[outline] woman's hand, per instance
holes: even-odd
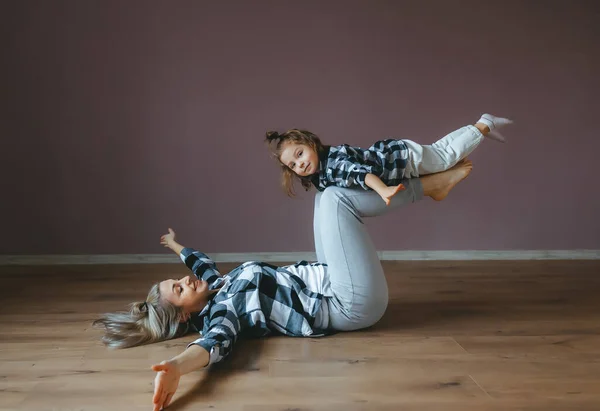
[[[153,402],[154,406],[153,411],[159,411],[168,406],[169,405],[174,394],[177,389],[181,375],[179,368],[176,364],[168,361],[164,361],[159,364],[153,365],[151,369],[157,372],[154,383],[154,391]]]
[[[171,245],[176,242],[175,241],[176,237],[176,233],[170,228],[168,228],[168,234],[165,234],[161,236],[160,240],[160,244],[164,245],[166,247],[171,248]]]

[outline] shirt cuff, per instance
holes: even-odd
[[[188,344],[186,348],[188,348],[192,345],[197,345],[201,347],[206,350],[209,354],[209,361],[206,367],[219,361],[220,351],[218,345],[212,343],[208,341],[203,338],[200,338]]]

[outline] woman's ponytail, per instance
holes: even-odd
[[[128,312],[107,313],[93,322],[94,326],[103,328],[104,332],[102,342],[110,348],[127,348],[174,338],[188,331],[188,323],[181,323],[182,314],[181,310],[168,302],[161,301],[158,283],[151,288],[146,301],[132,303]]]

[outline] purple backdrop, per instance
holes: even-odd
[[[330,144],[346,143],[367,146],[377,139],[392,136],[428,143],[487,112],[512,117],[517,124],[505,133],[510,142],[506,146],[486,140],[472,156],[475,172],[444,202],[425,201],[368,223],[376,244],[380,250],[551,249],[600,249],[600,185],[595,175],[600,142],[598,135],[600,52],[599,4],[593,1],[437,1],[331,1],[327,2],[235,1],[16,1],[3,3],[0,21],[2,99],[0,129],[2,137],[0,254],[91,253],[162,253],[157,240],[169,225],[177,230],[183,242],[209,252],[312,251],[312,192],[288,200],[278,186],[278,169],[261,142],[266,129],[307,128]]]

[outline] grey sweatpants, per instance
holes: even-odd
[[[361,218],[382,215],[397,208],[420,200],[423,196],[423,190],[419,178],[408,180],[403,180],[406,190],[398,192],[392,199],[390,205],[386,206],[377,193],[370,190],[341,188],[332,186],[316,194],[314,213],[314,232],[316,252],[318,261],[328,264],[327,272],[330,279],[333,297],[326,299],[329,310],[329,327],[341,331],[349,331],[371,326],[383,316],[388,302],[388,289],[382,266],[373,243]]]

